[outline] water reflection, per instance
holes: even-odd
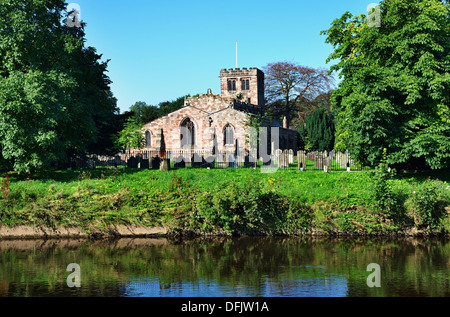
[[[194,297],[198,296],[207,297],[269,297],[384,296],[450,296],[449,285],[450,244],[446,239],[399,239],[395,240],[375,239],[246,238],[235,238],[179,240],[157,239],[122,239],[113,241],[57,240],[0,241],[0,296],[53,296]],[[69,263],[79,263],[81,270],[81,288],[68,288],[66,281],[68,273],[66,269]],[[382,283],[380,288],[369,288],[366,281],[369,274],[366,269],[369,263],[380,263]]]

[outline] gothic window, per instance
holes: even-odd
[[[228,91],[236,91],[236,80],[232,79],[233,80],[228,80]]]
[[[250,83],[249,79],[243,79],[245,80],[241,80],[241,90],[250,90]]]
[[[181,146],[190,146],[195,145],[195,128],[193,122],[189,119],[191,118],[186,118],[181,124],[181,132],[180,136]]]
[[[151,133],[148,131],[146,131],[145,134],[145,146],[147,147],[151,147]]]
[[[224,145],[234,145],[234,127],[229,124],[227,124],[224,128]]]

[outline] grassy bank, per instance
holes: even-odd
[[[385,173],[372,171],[348,172],[298,171],[292,168],[271,173],[261,173],[259,169],[194,169],[188,168],[163,172],[156,170],[126,170],[110,168],[99,168],[88,171],[58,171],[45,175],[22,176],[9,173],[0,174],[0,224],[11,227],[16,225],[79,227],[88,232],[102,230],[111,225],[124,225],[166,226],[171,234],[186,233],[204,234],[212,233],[235,234],[297,234],[303,232],[328,234],[343,233],[371,234],[408,233],[446,233],[450,231],[450,177],[446,174],[413,174],[391,177]]]

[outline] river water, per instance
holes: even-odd
[[[0,240],[0,297],[51,297],[55,296],[76,297],[307,297],[449,297],[450,240],[431,238],[373,239],[351,238],[344,239],[326,238],[305,238],[243,237],[239,238],[225,238],[181,240],[162,239],[123,239],[111,241],[69,240]]]

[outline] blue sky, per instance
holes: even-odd
[[[183,1],[179,0],[165,1],[141,0],[73,0],[81,7],[81,19],[87,23],[86,34],[87,41],[86,45],[95,47],[105,60],[110,59],[108,74],[113,82],[111,87],[122,112],[128,110],[131,105],[140,100],[153,105],[189,94],[205,93],[209,87],[215,93],[220,93],[219,74],[221,68],[234,68],[236,64],[236,42],[238,42],[238,67],[256,67],[261,68],[271,62],[289,61],[316,68],[327,68],[326,59],[332,50],[331,46],[325,43],[325,36],[319,36],[320,31],[328,28],[333,20],[340,17],[346,10],[355,15],[366,13],[367,6],[374,0],[308,0],[279,0],[275,1],[253,0],[204,1],[200,0]]]

